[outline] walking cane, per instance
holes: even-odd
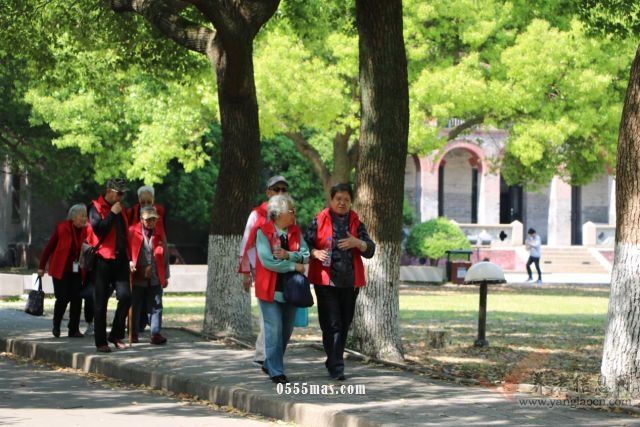
[[[131,304],[129,309],[128,318],[128,333],[129,345],[130,349],[132,347],[133,331],[133,291],[132,293],[133,287],[133,273],[130,272],[129,277],[129,281],[131,297]]]

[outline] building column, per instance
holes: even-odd
[[[499,174],[483,173],[481,176],[479,192],[478,213],[478,224],[499,224],[500,220],[500,178]]]
[[[438,170],[434,166],[431,159],[427,157],[422,157],[419,159],[420,163],[420,178],[421,182],[420,207],[420,222],[424,222],[429,220],[438,216]]]
[[[608,218],[608,222],[611,226],[616,224],[616,178],[610,174],[608,177],[609,204]]]
[[[551,183],[549,198],[548,229],[547,244],[550,246],[571,246],[571,218],[572,196],[571,186],[563,181],[555,175]]]

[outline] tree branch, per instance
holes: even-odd
[[[480,124],[484,121],[485,117],[484,115],[480,115],[472,118],[449,130],[447,137],[447,141],[453,140],[459,136],[463,132],[471,128],[476,125]]]
[[[322,160],[321,156],[315,148],[308,143],[308,142],[300,132],[290,132],[285,134],[288,138],[292,140],[298,151],[306,158],[310,161],[312,168],[316,174],[321,180],[326,190],[330,185],[331,175],[328,169]]]
[[[213,42],[215,35],[215,31],[192,22],[180,16],[179,12],[185,8],[188,3],[182,1],[174,0],[163,1],[157,0],[110,0],[110,5],[113,10],[118,13],[132,12],[141,15],[150,23],[165,35],[178,44],[192,51],[207,55],[209,49]]]

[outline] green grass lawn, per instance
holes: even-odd
[[[478,303],[478,287],[448,285],[444,286],[406,286],[401,289],[400,310],[402,340],[407,360],[449,375],[492,382],[508,379],[520,383],[536,383],[574,388],[587,385],[595,386],[599,370],[608,302],[608,288],[594,288],[541,287],[533,288],[511,287],[490,287],[488,299],[487,338],[491,345],[487,348],[472,347],[477,333]],[[182,296],[168,293],[164,298],[163,325],[201,330],[205,299],[203,295]],[[310,324],[308,328],[295,328],[293,340],[320,341],[320,336],[316,308],[310,309]],[[428,347],[426,332],[430,329],[447,331],[452,344],[443,349],[432,349]],[[23,307],[24,302],[0,302],[0,306]],[[257,306],[254,299],[252,305],[254,320],[257,327]],[[52,313],[53,299],[47,299],[47,312]],[[110,310],[115,309],[115,300],[111,298]]]

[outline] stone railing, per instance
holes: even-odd
[[[613,247],[615,242],[616,226],[611,224],[594,223],[590,221],[587,222],[582,225],[582,238],[584,246],[602,246]]]
[[[515,221],[510,224],[478,224],[458,223],[458,225],[467,237],[472,246],[517,246],[523,244],[524,232],[523,225],[520,221]]]

